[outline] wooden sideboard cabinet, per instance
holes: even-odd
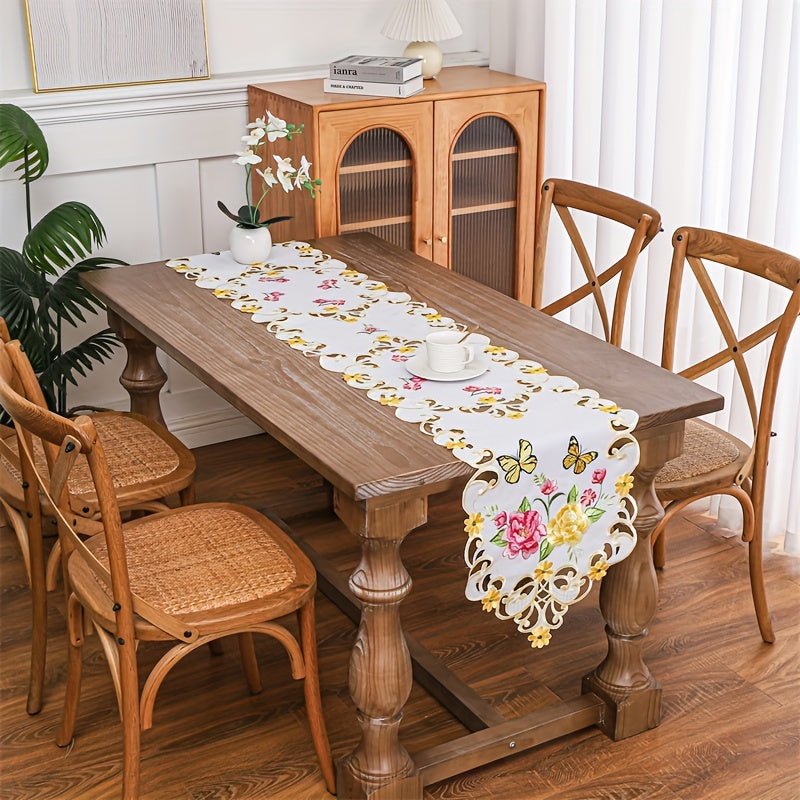
[[[322,178],[321,192],[314,201],[305,192],[272,190],[267,199],[269,216],[292,215],[291,221],[275,224],[273,239],[300,239],[367,231],[529,304],[531,300],[535,210],[542,178],[545,84],[479,67],[445,67],[436,80],[426,80],[423,92],[405,99],[323,93],[322,79],[249,85],[249,118],[263,117],[266,109],[287,122],[304,125],[304,131],[291,142],[277,141],[269,152],[292,157],[296,164],[304,153],[312,163],[312,176]]]

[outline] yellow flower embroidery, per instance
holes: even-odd
[[[608,567],[608,563],[606,559],[601,557],[593,564],[589,567],[588,577],[593,581],[598,581],[604,577],[607,573]]]
[[[370,291],[382,291],[387,289],[386,285],[382,283],[374,286],[370,288]]]
[[[495,588],[491,588],[482,599],[482,606],[483,610],[489,612],[497,608],[499,603],[500,595],[499,591]]]
[[[535,569],[533,574],[535,579],[540,582],[552,576],[553,572],[553,565],[551,561],[546,560],[539,563],[539,564]]]
[[[383,334],[385,335],[380,335],[376,337],[375,341],[380,342],[385,342],[383,343],[391,342],[391,338],[390,336]]]
[[[381,397],[379,401],[381,405],[390,406],[397,406],[401,402],[403,398],[396,396],[385,396]]]
[[[485,352],[493,355],[496,354],[505,354],[507,351],[505,347],[501,346],[490,345],[485,348]]]
[[[536,627],[528,636],[528,640],[531,644],[531,647],[539,649],[548,645],[550,641],[551,637],[550,629],[545,627]]]
[[[573,546],[579,543],[590,524],[590,521],[580,503],[569,503],[564,505],[548,523],[548,540],[555,546],[564,545]]]
[[[450,450],[461,449],[467,447],[467,443],[463,440],[459,440],[457,441],[449,441],[445,443],[445,447]]]
[[[611,404],[606,406],[599,406],[599,410],[608,413],[615,413],[621,410],[616,404]]]
[[[618,478],[615,483],[615,490],[617,494],[623,497],[629,495],[629,494],[633,487],[634,481],[633,476],[628,473],[625,473]]]
[[[427,320],[433,322],[441,319],[441,314],[437,313],[432,313],[424,315]]]
[[[346,269],[338,274],[342,277],[354,277],[358,275],[359,273],[355,270],[350,269]]]
[[[287,340],[287,343],[293,346],[304,346],[309,343],[300,336],[294,336]]]
[[[523,413],[516,411],[512,411],[507,414],[507,417],[511,419],[519,419],[523,417]]]
[[[416,348],[407,346],[403,346],[396,349],[398,353],[404,353],[413,352],[417,349]]]
[[[341,317],[340,320],[349,323],[353,323],[358,321],[356,317],[348,316],[346,317]]]
[[[497,402],[497,398],[491,395],[487,395],[479,398],[477,402],[480,404],[489,405],[493,404]]]
[[[256,303],[248,304],[241,305],[240,310],[245,313],[255,313],[260,309],[260,305]]]
[[[465,532],[471,537],[476,536],[481,532],[484,523],[484,519],[481,513],[477,512],[478,513],[471,513],[465,522],[464,527]]]
[[[218,297],[226,297],[230,295],[230,290],[226,288],[222,287],[218,287],[213,290],[213,294]]]
[[[270,270],[265,273],[267,277],[275,277],[279,275],[280,275],[280,270],[275,269],[271,269],[273,270]]]

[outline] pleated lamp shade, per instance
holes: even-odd
[[[403,54],[408,57],[420,57],[424,59],[423,68],[423,78],[434,78],[441,70],[442,58],[441,51],[435,42],[458,37],[462,32],[462,28],[445,0],[403,0],[383,26],[381,33],[388,38],[410,42]]]

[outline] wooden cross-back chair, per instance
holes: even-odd
[[[335,779],[319,693],[314,618],[316,575],[313,566],[278,524],[252,509],[225,503],[187,505],[123,523],[103,442],[91,416],[66,419],[36,405],[14,389],[16,374],[24,367],[18,342],[0,343],[0,401],[14,420],[21,451],[21,467],[29,508],[39,509],[37,483],[56,510],[68,592],[67,619],[70,645],[63,717],[56,739],[61,747],[72,742],[80,690],[83,639],[88,622],[96,629],[112,675],[123,727],[122,800],[139,798],[140,731],[150,729],[156,695],[167,674],[179,660],[202,645],[233,634],[238,637],[249,689],[260,692],[261,682],[251,634],[261,633],[275,638],[288,652],[293,678],[303,680],[312,737],[328,790],[335,793]],[[80,458],[86,458],[102,518],[101,532],[84,539],[74,531],[68,481]],[[150,671],[140,692],[136,648],[141,641],[166,641],[172,645]],[[40,438],[49,468],[45,475],[36,467],[33,439]],[[301,641],[274,619],[296,612]]]
[[[749,570],[752,595],[761,636],[765,642],[774,642],[774,635],[766,599],[762,563],[762,529],[768,453],[772,434],[772,421],[781,368],[790,335],[800,313],[800,258],[748,240],[704,229],[684,227],[677,230],[673,237],[673,255],[668,288],[662,357],[662,366],[674,371],[679,304],[684,277],[693,276],[715,319],[725,344],[722,349],[678,373],[694,381],[731,363],[747,403],[753,431],[752,442],[744,442],[725,431],[702,420],[687,421],[683,455],[667,463],[656,478],[656,493],[667,509],[665,515],[652,534],[655,566],[663,567],[665,562],[665,529],[672,517],[688,504],[702,497],[727,494],[737,499],[743,511],[743,540],[749,543]],[[750,333],[736,329],[706,268],[706,261],[722,265],[729,270],[739,270],[786,289],[786,303],[779,315]],[[753,378],[745,357],[746,352],[772,338],[763,382]]]
[[[93,415],[94,423],[104,444],[111,470],[118,504],[124,513],[148,513],[167,509],[164,499],[174,494],[182,505],[193,502],[196,465],[192,452],[161,425],[141,415],[126,412],[104,411]],[[45,558],[43,536],[56,532],[54,511],[44,497],[40,497],[41,509],[34,518],[26,505],[16,435],[13,429],[0,425],[0,504],[20,544],[29,578],[32,598],[32,642],[27,709],[29,714],[38,713],[42,707],[47,639],[46,632],[47,592],[55,587],[60,565],[58,541],[51,551],[49,559]],[[72,473],[68,487],[72,525],[77,532],[88,535],[99,530],[100,507],[86,459],[80,458]],[[30,401],[45,409],[46,402],[29,360],[18,345],[19,370],[15,372],[16,389]],[[43,449],[36,444],[34,455],[39,471],[46,471],[47,467]],[[8,343],[11,338],[4,320],[0,316],[0,341]]]
[[[551,178],[543,183],[536,226],[533,277],[533,307],[553,316],[591,295],[601,321],[606,341],[616,346],[621,345],[630,285],[639,255],[661,229],[661,216],[654,208],[627,196],[598,187],[568,180]],[[563,296],[543,307],[543,296],[546,250],[550,220],[554,208],[561,219],[582,267],[586,280]],[[631,228],[632,236],[625,252],[618,260],[598,273],[580,233],[573,211],[587,212]],[[602,287],[619,275],[610,315]]]

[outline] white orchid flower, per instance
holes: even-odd
[[[256,169],[256,173],[261,177],[266,187],[270,188],[278,183],[278,180],[275,176],[273,172],[271,167],[267,167],[264,171]]]
[[[304,183],[310,181],[310,169],[312,165],[307,159],[305,155],[302,155],[300,166],[295,174],[294,185],[297,188],[302,188]]]
[[[266,128],[266,123],[265,118],[259,117],[253,122],[248,124],[247,128],[252,130],[255,129],[262,129]]]
[[[267,138],[269,142],[275,142],[278,138],[282,138],[286,137],[288,132],[287,127],[287,123],[283,120],[274,116],[271,112],[267,111],[267,123],[265,127]]]
[[[259,143],[259,137],[252,135],[247,135],[240,138],[243,144],[250,148],[256,147]]]
[[[250,149],[247,149],[242,152],[237,152],[234,154],[238,157],[233,162],[240,165],[257,164],[261,162],[261,157],[257,155]]]
[[[285,192],[289,192],[293,189],[292,182],[292,178],[294,174],[294,169],[290,158],[282,158],[277,155],[273,155],[274,158],[277,164],[277,178]]]

